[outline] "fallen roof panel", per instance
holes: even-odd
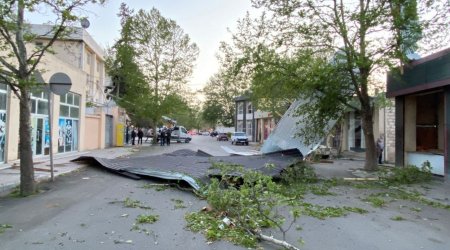
[[[301,159],[301,153],[294,149],[271,153],[266,155],[259,155],[243,156],[239,155],[229,156],[210,156],[204,152],[200,151],[196,152],[189,150],[180,150],[167,154],[160,155],[139,157],[115,159],[108,159],[90,156],[82,156],[72,161],[78,162],[82,162],[102,167],[111,171],[134,179],[138,179],[142,176],[154,177],[169,180],[184,181],[197,191],[200,187],[201,183],[197,182],[207,183],[211,176],[219,174],[218,170],[212,168],[214,163],[226,163],[243,166],[244,169],[258,171],[273,177],[278,177],[283,170],[291,165],[295,162]]]

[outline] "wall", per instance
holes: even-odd
[[[57,72],[62,72],[68,75],[72,81],[71,92],[81,95],[79,124],[80,128],[79,135],[84,135],[85,125],[84,119],[85,111],[85,95],[84,86],[85,73],[72,65],[62,61],[52,54],[46,53],[42,60],[42,63],[38,66],[42,71],[42,76],[45,82],[49,82],[50,77]],[[10,161],[18,159],[19,129],[19,101],[15,95],[10,91],[8,98],[7,137],[7,148],[6,161]],[[59,112],[59,101],[60,99],[58,95],[54,95],[52,109],[53,115],[52,120],[53,132],[52,137],[53,147],[53,152],[57,153],[58,126]],[[79,141],[80,151],[83,147],[84,143],[84,137],[80,136]]]
[[[85,139],[84,148],[82,149],[86,150],[99,149],[101,148],[100,135],[102,130],[101,127],[101,119],[100,115],[86,115],[85,118],[86,127],[89,128],[84,135]]]
[[[385,119],[385,159],[389,162],[394,163],[395,161],[395,107],[389,107],[384,109]]]
[[[404,140],[405,162],[407,162],[406,153],[406,152],[411,151],[416,151],[416,97],[414,96],[406,96],[405,99],[405,112],[404,116],[405,118],[404,125],[405,129],[404,134]]]

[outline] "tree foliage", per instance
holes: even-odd
[[[198,48],[173,20],[163,17],[159,11],[153,8],[149,11],[139,10],[135,12],[122,3],[120,14],[122,27],[121,37],[114,46],[108,64],[109,72],[116,75],[113,79],[117,89],[123,89],[116,97],[120,105],[126,108],[135,121],[145,122],[154,128],[161,123],[162,114],[168,116],[182,111],[189,112],[188,106],[188,100],[184,99],[187,93],[185,85],[192,73],[193,64],[198,54]]]
[[[218,72],[211,77],[203,89],[203,92],[206,98],[203,107],[203,112],[202,116],[205,121],[206,122],[213,126],[220,124],[224,126],[230,127],[234,125],[235,105],[235,98],[242,95],[249,95],[248,91],[251,83],[250,72],[248,67],[237,67],[236,59],[242,56],[241,52],[224,42],[222,42],[220,46],[220,52],[217,56],[220,65]]]
[[[19,100],[20,104],[20,113],[19,132],[20,146],[19,144],[21,175],[20,191],[21,195],[29,195],[35,192],[35,184],[31,143],[30,102],[30,91],[38,84],[34,76],[34,72],[41,70],[45,70],[45,68],[40,66],[43,56],[50,51],[52,46],[57,39],[63,38],[72,31],[71,27],[73,27],[82,16],[83,12],[82,7],[89,3],[102,3],[105,1],[85,0],[67,0],[63,1],[57,0],[12,0],[0,2],[0,51],[2,55],[0,58],[0,80],[8,85]],[[38,34],[26,20],[26,14],[35,12],[40,8],[49,10],[53,15],[55,21],[48,24],[49,30],[45,33]],[[36,38],[46,37],[43,46],[34,46],[33,43]]]
[[[244,94],[245,88],[239,86],[239,79],[238,81],[234,75],[226,71],[222,70],[210,78],[203,90],[207,100],[204,103],[202,116],[204,120],[213,126],[220,124],[227,127],[231,127],[234,123],[235,107],[235,103],[234,99],[238,96]]]
[[[376,154],[373,129],[373,113],[376,108],[371,95],[375,93],[375,74],[381,70],[385,70],[408,61],[406,55],[416,50],[420,44],[420,39],[427,39],[433,37],[441,42],[446,39],[448,44],[449,36],[444,36],[436,30],[448,31],[449,4],[439,1],[397,0],[393,1],[377,0],[343,1],[327,0],[288,1],[284,0],[253,0],[254,6],[266,10],[259,19],[251,19],[247,16],[239,22],[239,29],[234,36],[233,45],[236,49],[241,51],[241,55],[234,59],[236,67],[244,66],[245,71],[250,67],[253,75],[252,90],[255,97],[275,107],[278,102],[299,98],[306,100],[298,109],[299,115],[307,114],[306,127],[311,131],[300,131],[301,135],[321,131],[326,119],[333,119],[350,107],[361,115],[366,145],[366,169],[371,170],[376,169]]]

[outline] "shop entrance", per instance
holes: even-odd
[[[33,117],[32,120],[32,143],[33,155],[37,156],[42,155],[48,155],[49,153],[49,129],[48,118],[44,117]]]

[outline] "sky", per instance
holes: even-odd
[[[159,10],[164,17],[175,20],[176,22],[199,48],[200,52],[193,74],[189,84],[193,90],[201,89],[212,75],[218,71],[218,63],[215,56],[218,51],[220,41],[229,41],[231,36],[226,28],[234,29],[238,19],[244,17],[246,12],[252,10],[250,0],[127,0],[108,0],[104,6],[94,5],[89,5],[84,8],[89,17],[90,26],[87,30],[97,43],[104,48],[108,45],[113,45],[115,40],[119,38],[120,24],[117,14],[121,3],[126,2],[129,7],[136,10],[142,9],[149,10],[153,7]],[[42,11],[39,16],[32,16],[30,21],[34,23],[43,23],[43,16],[46,14]]]

